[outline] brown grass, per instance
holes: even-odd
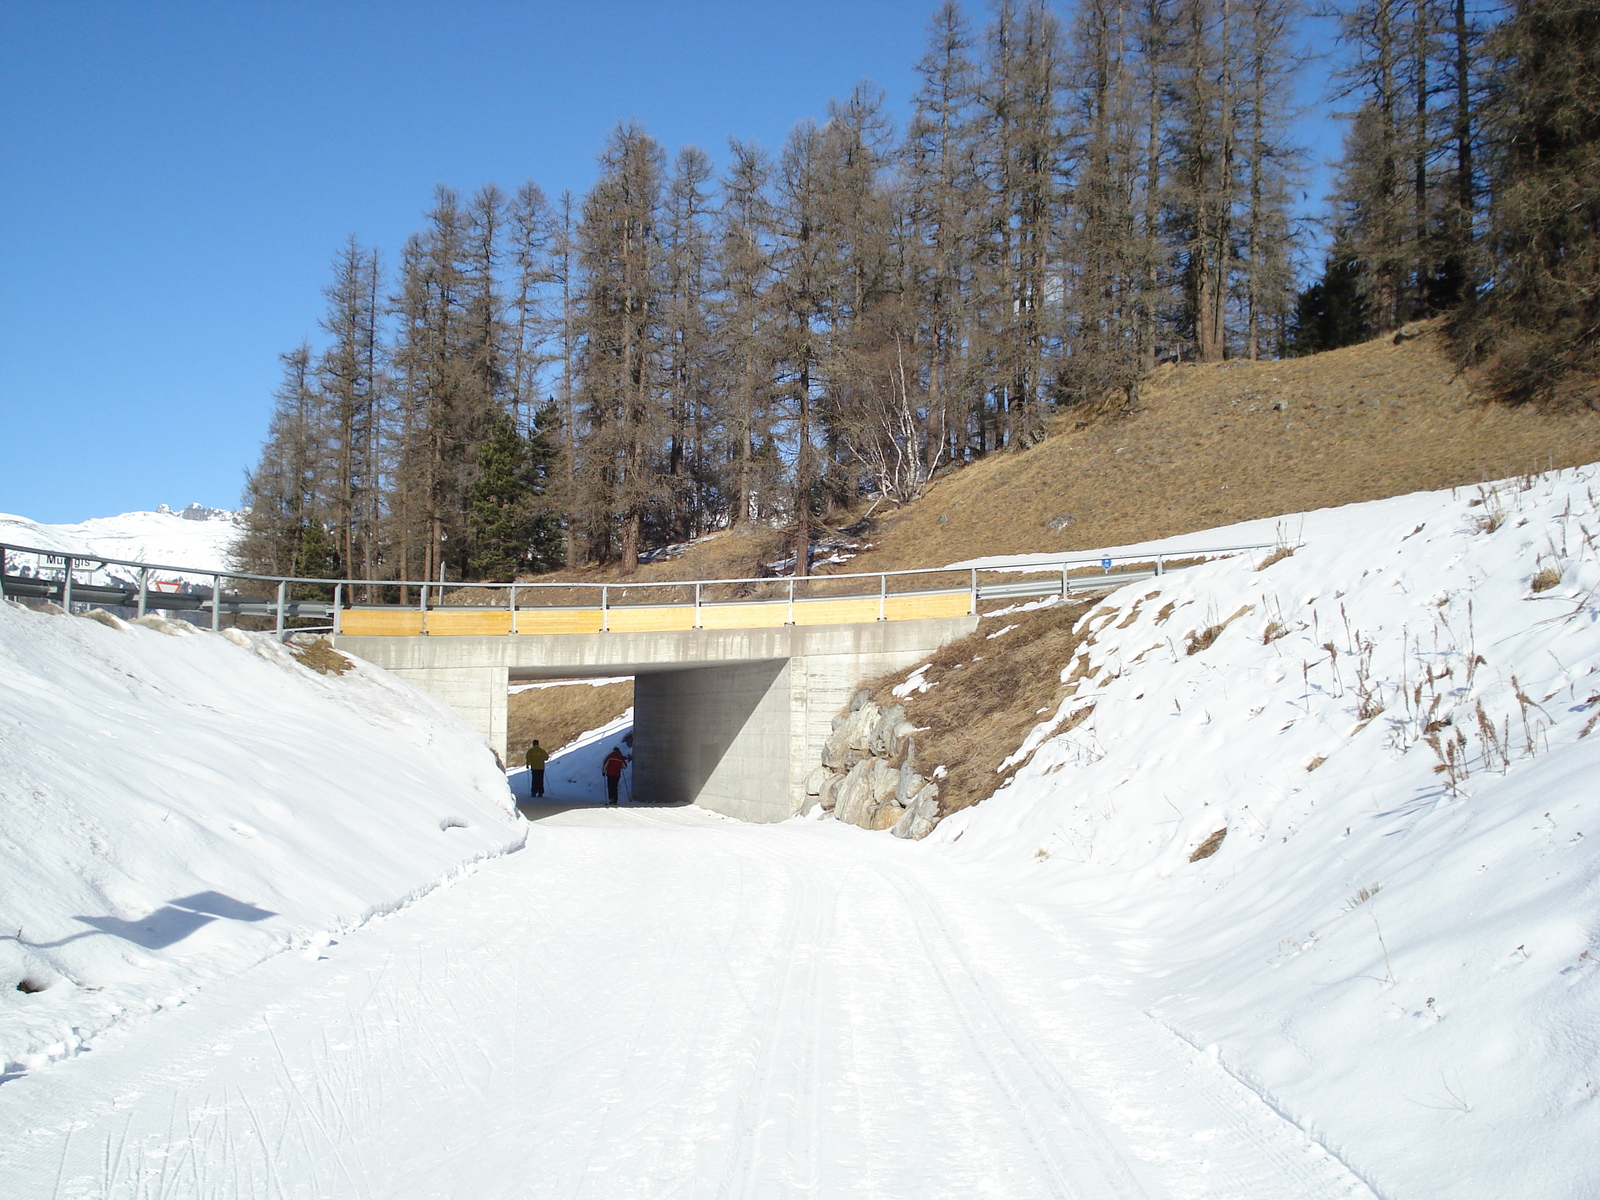
[[[1562,582],[1562,573],[1557,567],[1547,566],[1538,571],[1533,577],[1531,583],[1531,590],[1535,593],[1543,592],[1554,588]]]
[[[328,639],[320,638],[313,642],[307,643],[289,642],[286,649],[302,664],[321,674],[341,676],[353,666],[352,660],[332,647]]]
[[[583,732],[600,727],[624,713],[633,702],[633,683],[629,681],[598,686],[580,682],[565,686],[534,689],[513,694],[508,699],[508,767],[524,766],[524,755],[532,740],[538,738],[543,748],[552,753]]]
[[[906,675],[902,671],[867,684],[879,705],[903,704],[912,723],[926,730],[915,735],[917,771],[929,776],[941,764],[948,773],[940,782],[940,811],[943,816],[986,799],[1009,776],[996,773],[1001,762],[1016,749],[1028,731],[1057,707],[1073,685],[1059,683],[1059,675],[1089,633],[1073,633],[1073,627],[1091,608],[1086,602],[982,619],[975,633],[945,646],[934,655],[924,681],[935,684],[930,690],[898,701],[889,690]],[[991,640],[988,635],[1008,625],[1017,626],[1009,632]],[[1074,714],[1074,725],[1088,714]]]
[[[1252,610],[1253,606],[1246,605],[1224,620],[1212,623],[1200,630],[1189,635],[1186,647],[1186,653],[1191,656],[1209,648],[1229,625]]]
[[[1189,861],[1193,863],[1210,857],[1217,852],[1224,840],[1227,832],[1226,827],[1216,831],[1203,841],[1189,856]]]
[[[1284,544],[1280,544],[1259,563],[1256,568],[1257,572],[1264,571],[1276,563],[1294,555],[1296,547]]]

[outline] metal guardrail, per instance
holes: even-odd
[[[446,592],[467,588],[504,591],[511,615],[508,632],[515,635],[518,611],[594,611],[594,604],[576,610],[569,604],[518,603],[543,594],[596,594],[601,632],[611,631],[611,613],[626,609],[694,610],[693,628],[703,628],[702,613],[732,604],[787,605],[785,624],[795,624],[795,607],[825,600],[877,599],[877,620],[889,619],[890,602],[923,596],[967,594],[969,614],[978,614],[980,602],[1103,591],[1164,574],[1173,563],[1272,548],[1269,543],[1219,547],[1186,548],[1155,553],[1066,557],[1042,562],[1008,561],[981,567],[950,567],[792,577],[747,577],[678,581],[610,583],[491,583],[289,577],[158,564],[0,543],[0,597],[51,600],[70,610],[74,602],[135,608],[141,617],[151,610],[209,612],[213,630],[220,630],[223,615],[272,617],[280,638],[289,620],[319,620],[341,633],[342,614],[352,610],[420,611],[424,628],[429,611],[496,611],[503,606],[445,604]],[[346,603],[355,588],[417,588],[417,604],[378,605]],[[730,601],[707,600],[706,589],[741,585],[786,586],[786,595]],[[822,596],[796,596],[797,585],[853,581],[877,581],[877,589]],[[35,555],[47,560],[46,570],[61,571],[61,579],[7,574],[9,555]],[[137,581],[127,586],[74,581],[75,571],[97,572],[112,566],[136,570]],[[175,592],[151,589],[153,573],[209,578],[212,587]],[[951,588],[890,591],[890,580],[946,576],[961,581]],[[630,598],[630,593],[693,588],[692,601],[644,602]],[[270,585],[276,593],[272,600],[226,594],[227,582]],[[293,599],[287,593],[295,586],[332,587],[332,600]],[[980,580],[980,575],[1031,575],[1026,579]]]

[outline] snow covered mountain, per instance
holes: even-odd
[[[59,555],[68,554],[107,557],[203,571],[233,568],[232,546],[240,531],[238,513],[192,504],[178,512],[163,504],[155,511],[132,512],[70,524],[45,524],[12,514],[0,514],[0,543],[34,547]],[[7,560],[6,572],[59,576],[61,563],[42,556],[12,554]],[[130,572],[113,568],[76,578],[96,582],[110,578],[128,579]],[[155,579],[182,579],[182,572],[155,572]]]

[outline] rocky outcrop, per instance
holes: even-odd
[[[878,706],[864,690],[855,694],[847,711],[835,719],[832,732],[824,747],[821,764],[807,778],[807,791],[822,809],[841,820],[866,829],[889,830],[901,838],[921,838],[931,831],[938,820],[938,785],[915,771],[915,728],[900,705]]]

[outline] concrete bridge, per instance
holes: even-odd
[[[1020,560],[976,568],[945,568],[792,579],[735,579],[674,582],[473,584],[289,578],[149,564],[0,544],[0,596],[30,602],[102,605],[127,612],[172,611],[221,629],[225,618],[271,619],[279,636],[318,621],[339,648],[387,669],[456,708],[507,758],[507,710],[509,685],[523,681],[628,675],[635,676],[634,794],[656,802],[691,802],[749,821],[781,821],[804,807],[804,780],[819,759],[834,716],[861,682],[911,667],[976,626],[981,604],[1104,591],[1213,556],[1263,547],[1242,546],[1057,560]],[[151,591],[153,571],[199,578],[176,593]]]
[[[730,816],[753,821],[781,821],[803,808],[805,776],[818,762],[834,716],[861,682],[890,671],[911,668],[945,643],[974,629],[978,617],[968,614],[932,618],[731,629],[712,628],[570,634],[472,635],[413,637],[341,634],[333,638],[338,648],[373,662],[447,702],[473,721],[505,758],[508,685],[527,680],[635,675],[633,793],[640,800],[695,803]]]

